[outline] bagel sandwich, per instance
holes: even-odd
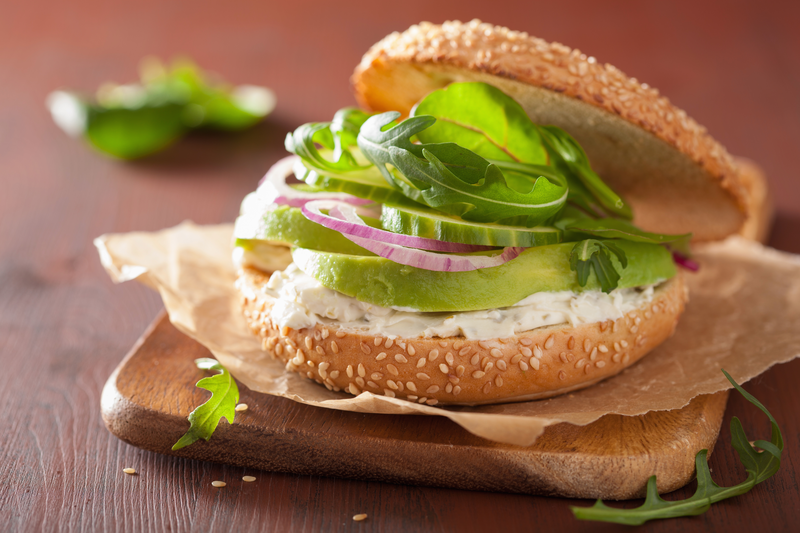
[[[481,404],[540,399],[583,388],[621,372],[672,336],[688,298],[682,270],[698,268],[690,258],[690,242],[713,241],[744,230],[757,234],[749,185],[739,164],[704,129],[651,88],[573,49],[475,21],[468,23],[422,24],[383,39],[366,54],[351,80],[362,109],[341,109],[330,122],[305,124],[287,136],[288,157],[278,162],[245,200],[235,226],[237,282],[247,323],[266,351],[287,367],[333,391],[357,395],[367,392],[430,405]],[[275,244],[292,247],[293,264],[275,272],[267,257]]]

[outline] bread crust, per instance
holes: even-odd
[[[687,300],[687,292],[680,274],[656,288],[652,301],[619,319],[577,326],[559,325],[540,328],[507,338],[478,341],[461,337],[439,338],[392,338],[320,324],[304,329],[279,328],[270,320],[270,311],[275,300],[262,290],[269,276],[256,269],[242,268],[236,285],[242,294],[242,308],[249,327],[260,338],[265,351],[285,363],[287,370],[297,372],[333,391],[342,391],[357,395],[364,391],[434,405],[452,404],[475,405],[546,398],[588,386],[618,373],[638,360],[669,337],[673,333]]]
[[[365,107],[374,111],[397,110],[407,114],[419,98],[454,81],[483,81],[497,86],[518,100],[534,120],[563,127],[583,145],[600,175],[634,204],[637,224],[648,230],[679,233],[694,232],[697,241],[717,240],[739,231],[748,209],[747,193],[731,156],[707,131],[655,89],[628,76],[610,64],[603,64],[573,48],[474,20],[468,23],[446,22],[442,26],[424,22],[401,33],[394,32],[373,46],[364,56],[351,78],[357,100]]]

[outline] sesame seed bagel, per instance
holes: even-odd
[[[681,276],[677,276],[657,287],[652,300],[621,318],[572,327],[566,324],[539,328],[507,338],[476,341],[460,337],[438,338],[395,338],[373,335],[319,323],[313,327],[301,329],[280,328],[270,319],[270,310],[276,300],[262,290],[270,275],[252,268],[242,268],[236,285],[241,292],[244,315],[251,330],[261,338],[263,349],[286,364],[286,369],[299,373],[334,391],[343,391],[357,396],[363,391],[429,404],[485,404],[546,398],[585,387],[616,374],[637,361],[672,334],[687,301],[687,292]]]
[[[625,75],[612,65],[600,63],[576,49],[475,20],[469,23],[449,22],[439,25],[420,23],[401,33],[394,32],[373,46],[366,54],[352,77],[356,98],[364,107],[378,112],[396,110],[408,115],[413,105],[430,92],[457,81],[481,81],[494,85],[518,101],[535,123],[559,126],[576,138],[587,153],[594,168],[613,189],[623,195],[634,207],[635,223],[646,230],[667,233],[693,233],[696,241],[719,240],[740,230],[748,211],[747,193],[732,157],[703,128],[651,87]]]

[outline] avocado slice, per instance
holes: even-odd
[[[399,264],[380,257],[363,257],[296,248],[292,252],[293,260],[303,272],[317,279],[322,285],[362,301],[385,307],[408,308],[424,312],[454,312],[509,307],[535,292],[572,290],[576,292],[601,289],[593,271],[584,287],[578,284],[576,273],[570,269],[569,257],[575,242],[552,245],[529,248],[513,260],[496,267],[465,272],[443,272],[429,271]],[[615,244],[625,252],[629,264],[623,270],[616,257],[611,259],[618,271],[623,272],[618,287],[627,288],[653,284],[672,277],[677,273],[669,250],[659,245],[616,240]]]

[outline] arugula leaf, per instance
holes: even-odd
[[[418,134],[418,139],[424,143],[454,142],[497,164],[501,161],[547,165],[560,176],[566,176],[570,189],[569,201],[590,211],[603,215],[607,214],[630,219],[632,215],[630,207],[592,170],[585,152],[573,138],[561,129],[553,126],[540,126],[533,123],[519,103],[496,87],[480,82],[453,83],[429,94],[412,109],[411,116],[430,115],[437,119],[436,124]],[[503,169],[512,189],[531,179],[517,174],[512,170]]]
[[[358,138],[358,144],[367,159],[376,165],[387,181],[402,190],[405,195],[414,200],[446,213],[474,222],[493,222],[510,217],[525,216],[525,225],[529,227],[540,224],[557,214],[566,201],[568,191],[564,181],[553,183],[546,177],[528,181],[527,191],[517,191],[509,186],[501,169],[473,152],[454,143],[414,144],[411,139],[432,125],[437,119],[424,115],[410,118],[385,130],[400,114],[395,111],[370,117],[362,126]]]
[[[611,241],[602,241],[594,239],[586,239],[575,244],[570,255],[570,268],[577,272],[579,286],[585,286],[593,269],[596,276],[601,285],[601,289],[606,293],[610,292],[617,287],[620,276],[611,259],[611,252],[615,255],[623,269],[627,267],[627,259],[625,253]]]
[[[781,455],[784,447],[782,434],[774,418],[762,404],[738,385],[723,368],[722,372],[735,389],[769,418],[771,425],[771,442],[757,440],[751,445],[738,418],[734,416],[731,422],[732,445],[737,452],[748,474],[746,479],[737,485],[729,487],[721,487],[712,480],[707,461],[707,450],[701,450],[696,457],[697,488],[693,496],[685,500],[667,501],[661,498],[657,491],[656,476],[650,477],[647,484],[647,492],[645,503],[639,507],[631,509],[618,509],[607,506],[600,499],[591,507],[570,507],[574,515],[577,519],[609,522],[630,525],[640,525],[649,520],[698,515],[708,510],[711,505],[722,500],[745,493],[777,472],[780,466]],[[758,447],[763,451],[755,451]]]
[[[692,237],[691,233],[679,235],[661,234],[646,232],[638,228],[630,222],[625,220],[608,218],[600,219],[582,218],[578,220],[565,221],[563,229],[606,239],[622,239],[634,242],[661,244],[667,244],[669,248],[686,255],[690,255],[689,243]]]
[[[202,370],[216,370],[221,372],[213,376],[204,378],[197,382],[196,386],[212,393],[211,398],[191,412],[188,418],[191,425],[188,431],[173,445],[172,450],[177,450],[187,446],[202,438],[208,441],[222,418],[226,418],[229,423],[233,423],[235,414],[235,407],[239,399],[238,386],[230,374],[218,361],[208,358],[195,359],[195,364]]]

